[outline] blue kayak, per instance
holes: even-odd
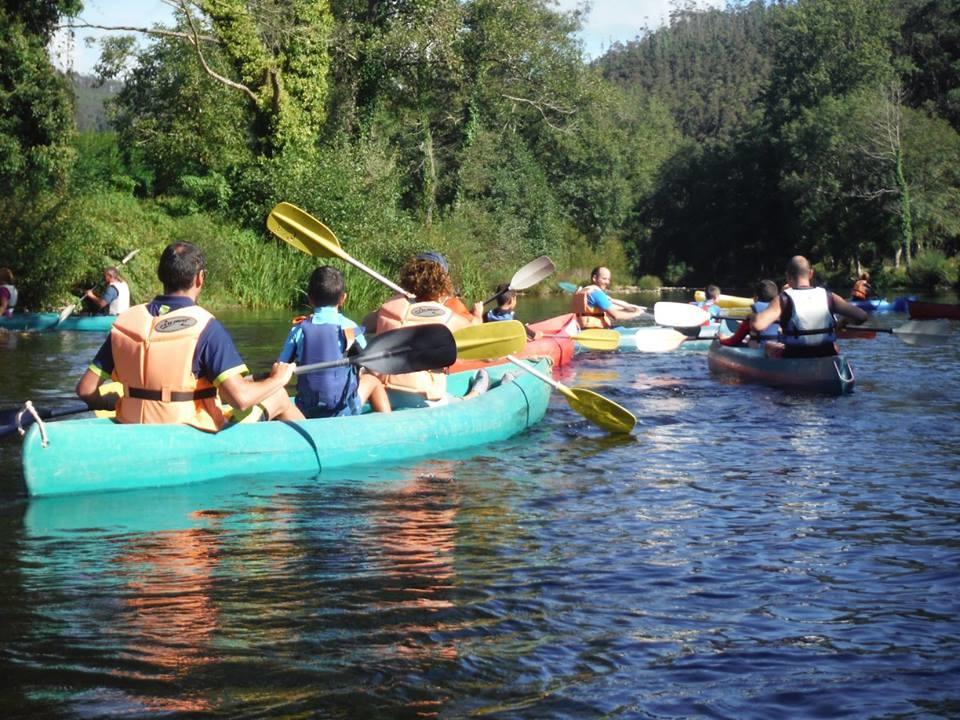
[[[765,349],[742,346],[725,346],[715,341],[709,348],[708,363],[711,373],[733,378],[740,382],[749,382],[801,391],[834,395],[842,395],[852,392],[855,382],[854,372],[843,355],[809,358],[794,358],[768,357]]]
[[[902,296],[889,301],[887,299],[877,298],[862,300],[851,299],[847,301],[869,313],[906,313],[908,310],[908,305],[909,301],[918,299],[915,296]]]
[[[75,331],[108,332],[116,320],[116,316],[108,315],[71,315],[62,322],[58,322],[60,313],[20,313],[7,318],[0,318],[0,329],[11,331]]]

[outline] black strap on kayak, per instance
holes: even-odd
[[[216,397],[217,393],[217,389],[213,387],[206,388],[194,391],[169,391],[165,394],[163,390],[155,390],[131,387],[126,389],[126,395],[131,398],[156,401],[169,402],[185,402]]]

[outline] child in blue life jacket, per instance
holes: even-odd
[[[755,315],[767,308],[779,292],[778,288],[775,282],[771,280],[762,280],[757,285],[755,289],[754,301],[751,306],[751,312]],[[780,326],[778,322],[773,322],[758,335],[757,339],[762,344],[769,341],[776,341],[780,333]]]
[[[708,322],[712,324],[718,322],[721,311],[719,304],[719,300],[721,292],[719,287],[711,284],[706,286],[704,290],[705,296],[705,301],[698,303],[694,303],[699,307],[707,311],[710,317]]]
[[[497,307],[487,312],[483,317],[484,322],[510,321],[514,319],[515,311],[517,304],[517,299],[515,291],[511,290],[508,283],[502,283],[496,287],[496,297]]]
[[[279,356],[281,362],[295,362],[302,365],[341,359],[355,341],[362,349],[366,344],[362,328],[339,312],[347,296],[343,275],[333,267],[321,266],[311,274],[307,295],[314,308],[313,313],[304,318],[291,329]],[[320,418],[360,414],[364,403],[369,402],[375,412],[391,412],[391,405],[382,382],[372,374],[361,372],[352,364],[298,375],[296,404],[307,418]]]

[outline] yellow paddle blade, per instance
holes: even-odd
[[[614,350],[618,349],[620,341],[620,334],[616,330],[599,328],[585,329],[574,337],[575,342],[585,348],[593,350]]]
[[[456,342],[458,359],[467,360],[481,360],[499,358],[523,349],[526,344],[527,338],[524,326],[518,321],[505,321],[485,323],[464,328],[454,332],[454,338]]]
[[[339,242],[334,233],[321,222],[303,210],[289,203],[281,202],[270,212],[267,221],[268,230],[276,236],[302,252],[315,257],[342,257]]]
[[[571,388],[558,383],[557,388],[567,400],[571,408],[596,425],[612,433],[628,434],[632,431],[636,423],[636,418],[631,412],[609,399],[592,391],[582,388]]]

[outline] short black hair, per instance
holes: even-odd
[[[164,292],[168,294],[187,290],[193,283],[198,274],[205,269],[205,260],[202,251],[194,245],[188,242],[174,242],[165,248],[160,258],[157,271],[157,275],[164,288]]]
[[[705,291],[705,295],[708,300],[712,299],[715,300],[719,298],[720,292],[720,288],[714,284],[706,285]]]
[[[759,281],[755,289],[755,292],[757,299],[763,302],[770,302],[778,295],[779,290],[775,282],[768,279]]]
[[[338,305],[341,297],[346,291],[345,281],[342,273],[332,266],[322,266],[315,269],[311,275],[308,286],[308,296],[313,304],[318,307],[334,307]]]
[[[495,299],[499,307],[501,307],[505,305],[516,296],[516,292],[510,289],[509,283],[501,283],[496,287],[495,294],[496,292]]]

